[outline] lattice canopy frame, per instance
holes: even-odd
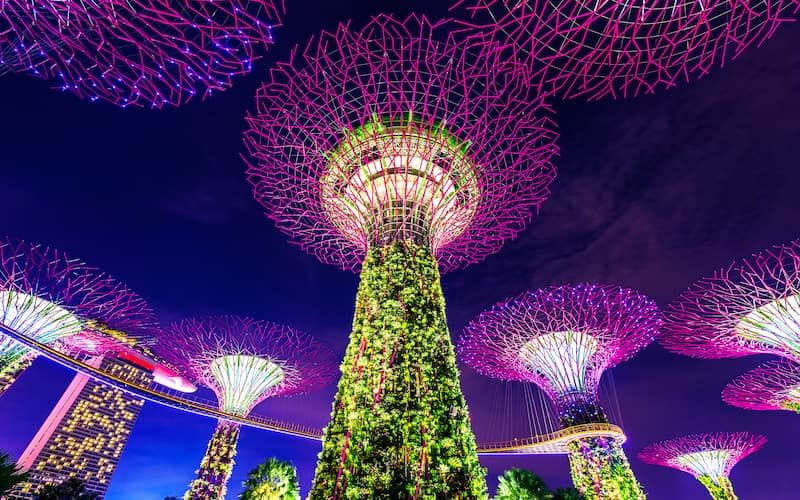
[[[153,312],[141,297],[110,276],[91,266],[60,251],[37,244],[3,238],[0,242],[0,322],[45,344],[51,344],[76,335],[96,335],[104,329],[111,328],[133,334],[144,332],[156,323]],[[0,356],[8,362],[25,354],[29,350],[3,336],[0,340]]]
[[[495,305],[470,323],[459,341],[459,353],[462,360],[484,375],[503,380],[532,382],[544,390],[560,410],[578,401],[596,403],[598,386],[604,371],[628,359],[653,341],[662,325],[662,317],[656,304],[650,299],[630,289],[607,285],[580,284],[547,288],[525,293]]]
[[[265,208],[268,217],[298,245],[325,262],[356,271],[370,246],[398,239],[411,239],[433,250],[443,271],[461,268],[499,250],[503,242],[523,230],[547,196],[556,171],[550,161],[557,152],[551,110],[531,86],[530,76],[522,64],[501,55],[495,43],[477,40],[458,44],[449,33],[450,22],[431,22],[421,15],[402,20],[380,15],[359,32],[344,24],[311,40],[291,61],[273,68],[270,80],[258,91],[256,111],[247,118],[250,128],[244,136],[248,151],[248,174],[256,198]]]
[[[695,284],[668,307],[665,333],[659,339],[665,348],[684,355],[702,358],[719,358],[740,357],[759,353],[774,354],[800,363],[800,240],[761,252],[748,259],[721,270]]]
[[[273,41],[272,29],[281,22],[284,11],[283,0],[192,0],[176,2],[167,0],[109,0],[97,1],[75,0],[58,1],[2,0],[0,4],[0,46],[6,56],[6,67],[16,71],[25,71],[56,82],[59,88],[91,101],[101,100],[122,106],[160,107],[181,105],[196,95],[205,96],[231,87],[233,77],[250,72],[254,63]]]
[[[689,473],[699,480],[709,491],[714,499],[736,499],[732,486],[728,477],[733,467],[744,458],[760,449],[768,441],[764,436],[747,432],[720,432],[717,433],[694,434],[671,439],[651,445],[641,451],[639,457],[643,462],[673,468]]]
[[[786,410],[800,413],[800,364],[787,360],[776,360],[764,364],[736,378],[723,389],[722,399],[730,405],[752,410]]]
[[[607,96],[629,96],[652,92],[659,88],[668,87],[703,76],[738,56],[750,46],[758,46],[770,37],[780,25],[795,19],[800,3],[796,0],[652,0],[644,2],[573,0],[456,0],[455,5],[469,12],[466,24],[480,26],[511,42],[529,54],[531,64],[542,74],[541,79],[561,96],[597,99]]]
[[[221,409],[246,416],[254,406],[268,397],[294,395],[312,392],[333,381],[337,372],[337,360],[332,350],[309,335],[286,326],[240,316],[220,316],[185,320],[172,324],[159,334],[159,342],[153,348],[157,356],[194,382],[207,386],[216,394]]]

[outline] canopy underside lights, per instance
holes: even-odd
[[[220,407],[225,411],[237,414],[246,415],[257,401],[281,384],[285,378],[284,371],[281,365],[269,359],[254,356],[240,355],[229,355],[220,357],[212,361],[209,368],[221,390],[221,398]]]
[[[65,337],[79,333],[82,327],[79,319],[74,315],[62,307],[46,300],[30,295],[9,290],[0,290],[0,321],[6,326],[31,337],[42,343],[48,344]],[[15,350],[23,351],[25,349],[6,337],[1,337],[0,342],[0,355],[9,355]]]

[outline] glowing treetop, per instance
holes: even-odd
[[[155,323],[154,315],[142,298],[111,277],[90,266],[59,251],[36,244],[12,240],[0,240],[0,323],[45,344],[60,342],[77,335],[96,335],[104,330],[111,329],[134,333],[149,327]],[[10,363],[29,352],[27,348],[4,336],[0,336],[0,362]]]
[[[546,74],[544,78],[563,97],[579,96],[595,99],[610,95],[626,96],[652,92],[661,87],[671,87],[681,82],[702,76],[741,54],[748,46],[759,45],[771,36],[781,23],[793,20],[800,4],[797,0],[650,0],[637,2],[580,0],[457,0],[455,4],[468,9],[472,15],[467,24],[485,25],[529,54],[533,66]]]
[[[244,317],[222,316],[181,321],[173,324],[164,331],[155,347],[159,356],[184,375],[214,391],[221,410],[238,415],[246,415],[259,403],[268,397],[299,394],[313,391],[332,381],[337,372],[335,355],[331,350],[311,337],[288,327]]]
[[[698,282],[685,292],[668,308],[665,333],[659,340],[668,349],[685,355],[703,358],[716,358],[737,357],[762,353],[774,354],[800,362],[800,240],[756,254],[750,259],[721,270],[713,275]]]
[[[728,477],[731,470],[740,460],[760,449],[768,441],[763,436],[746,432],[737,432],[733,433],[720,433],[694,434],[676,438],[651,445],[640,452],[639,456],[644,462],[674,468],[692,474],[708,489],[712,497],[719,500],[736,499],[731,482]]]
[[[272,28],[281,21],[284,3],[280,0],[186,0],[177,2],[168,0],[105,0],[101,1],[67,0],[53,1],[5,0],[0,3],[0,51],[6,55],[7,65],[17,71],[26,71],[57,82],[60,88],[92,101],[103,100],[122,106],[143,106],[159,108],[169,105],[179,105],[198,93],[203,96],[230,88],[232,77],[251,71],[253,62],[272,40]]]
[[[357,32],[346,23],[313,39],[288,62],[273,69],[271,79],[258,92],[256,113],[248,117],[250,129],[244,137],[251,158],[248,173],[256,197],[281,230],[318,259],[348,269],[357,269],[368,248],[408,238],[432,249],[444,271],[462,267],[498,250],[504,241],[521,231],[547,196],[555,172],[550,160],[557,150],[549,109],[530,84],[530,75],[522,65],[500,55],[493,43],[476,40],[459,44],[450,36],[447,22],[433,23],[421,15],[400,20],[381,14]]]
[[[734,406],[754,410],[788,410],[800,413],[800,364],[786,360],[778,360],[766,363],[736,378],[723,389],[722,397],[725,402]]]
[[[482,374],[504,380],[533,382],[546,392],[555,403],[562,418],[569,417],[570,407],[586,403],[591,406],[596,401],[598,385],[604,371],[627,359],[652,341],[661,327],[661,315],[656,304],[650,299],[631,290],[613,286],[579,284],[539,289],[497,304],[469,324],[459,343],[459,353],[465,362]]]

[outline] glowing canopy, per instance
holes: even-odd
[[[670,350],[686,355],[703,358],[716,358],[737,357],[762,353],[775,354],[800,363],[800,240],[760,252],[745,260],[718,271],[694,284],[668,307],[664,334],[659,339],[663,346]]]
[[[46,300],[30,295],[9,290],[0,290],[0,322],[7,326],[44,344],[49,344],[62,338],[79,333],[81,329],[81,322],[76,316],[60,306]],[[2,335],[0,339],[0,358],[13,357],[26,351],[25,347]]]
[[[743,317],[735,327],[736,333],[744,339],[761,343],[774,348],[784,349],[800,360],[800,295],[792,295],[768,303],[755,309]]]
[[[283,368],[278,364],[266,358],[244,355],[229,355],[220,357],[212,361],[209,368],[221,391],[220,408],[226,411],[242,415],[248,414],[253,405],[282,383],[285,377]]]
[[[639,457],[647,463],[675,468],[691,474],[697,477],[706,476],[712,478],[716,482],[723,478],[727,478],[732,468],[742,459],[760,449],[767,441],[764,436],[746,432],[721,432],[719,433],[693,434],[671,439],[650,445],[640,452]]]
[[[680,467],[694,471],[695,476],[706,475],[715,478],[725,477],[727,464],[731,457],[733,450],[718,449],[720,450],[713,450],[699,451],[676,456],[674,459],[675,463]]]
[[[522,346],[520,356],[531,370],[540,372],[548,379],[555,390],[561,395],[572,393],[584,393],[586,389],[586,382],[587,372],[592,359],[598,348],[598,342],[593,336],[584,333],[567,331],[547,334],[531,339]]]

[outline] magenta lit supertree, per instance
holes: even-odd
[[[642,461],[652,464],[674,468],[691,474],[707,488],[712,498],[716,500],[737,500],[729,477],[730,471],[740,460],[760,449],[768,441],[763,436],[746,432],[720,433],[693,434],[668,440],[651,445],[640,452],[639,456]]]
[[[166,0],[107,0],[99,1],[65,0],[56,1],[0,0],[0,49],[4,55],[6,67],[16,71],[25,71],[57,82],[58,87],[92,101],[103,100],[122,106],[145,106],[157,108],[180,105],[195,95],[205,96],[230,87],[234,76],[250,72],[254,62],[272,41],[272,30],[281,20],[284,9],[283,0],[192,0],[177,2]]]
[[[108,275],[55,249],[22,241],[3,239],[0,243],[0,323],[39,342],[60,347],[71,337],[83,335],[99,335],[105,331],[141,332],[155,324],[154,315],[142,298]],[[18,375],[32,363],[36,353],[7,337],[0,335],[0,393],[4,392],[14,381]]]
[[[680,82],[700,77],[738,56],[749,46],[759,45],[773,34],[780,24],[794,20],[800,4],[797,0],[653,0],[645,2],[566,0],[457,0],[454,4],[469,11],[467,24],[472,28],[477,25],[514,44],[529,55],[531,64],[544,74],[543,80],[561,96],[596,99],[608,96],[628,96],[652,92],[661,87],[672,87]]]
[[[158,356],[194,382],[209,388],[216,394],[219,408],[228,413],[245,416],[259,403],[270,397],[295,395],[314,391],[333,381],[336,375],[335,355],[332,350],[306,334],[285,326],[238,316],[222,316],[181,321],[171,325],[162,332],[154,349]],[[189,499],[223,499],[233,466],[239,434],[239,424],[221,420],[217,425],[199,469],[184,498]]]
[[[439,270],[459,269],[496,251],[525,227],[548,195],[555,173],[550,160],[557,151],[549,108],[535,90],[526,66],[501,53],[491,41],[475,39],[463,43],[449,35],[451,22],[433,23],[420,15],[401,19],[378,15],[359,31],[345,23],[314,38],[287,63],[273,68],[271,80],[258,92],[256,113],[248,117],[249,175],[256,199],[266,208],[267,216],[297,244],[324,262],[361,272],[354,322],[330,423],[326,429],[311,498],[406,497],[474,498],[487,495],[484,474],[480,467],[445,317]]]
[[[776,360],[764,364],[736,378],[723,389],[722,398],[728,404],[739,407],[754,410],[786,410],[800,413],[800,364],[787,360]]]
[[[483,313],[468,325],[459,342],[459,353],[465,362],[482,374],[503,380],[531,382],[541,388],[550,398],[555,406],[563,427],[608,422],[598,402],[597,393],[599,381],[604,371],[629,358],[653,341],[662,324],[661,312],[653,301],[631,290],[613,286],[580,284],[548,288],[526,293],[498,304]],[[609,437],[578,438],[569,444],[572,476],[576,487],[588,498],[643,498],[643,493],[631,470],[621,445]]]
[[[668,308],[665,332],[660,338],[662,345],[672,351],[693,357],[708,358],[738,357],[762,353],[775,354],[800,363],[800,240],[778,246],[755,255],[750,259],[730,266],[698,282],[685,292]]]

